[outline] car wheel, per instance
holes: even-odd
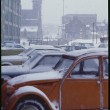
[[[16,105],[13,110],[46,110],[46,109],[43,103],[40,102],[42,101],[40,101],[35,98],[25,98],[21,100],[20,100]],[[27,97],[28,97],[28,96],[27,95]]]

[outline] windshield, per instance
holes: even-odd
[[[37,55],[38,54],[38,50],[33,50],[32,52],[27,55],[28,56],[32,56],[30,57]]]
[[[83,46],[87,47],[94,46],[93,43],[86,43],[82,44]]]
[[[10,43],[7,43],[6,42],[5,47],[14,47],[14,44]]]
[[[66,72],[69,68],[74,61],[73,59],[62,58],[55,67],[54,69],[58,71],[64,71]],[[65,70],[66,70],[66,71],[65,71]]]
[[[19,55],[24,55],[30,51],[32,49],[30,48],[28,49],[27,49],[20,53]]]
[[[16,43],[15,48],[23,48],[21,45],[17,44]]]
[[[35,59],[41,56],[42,55],[36,52],[37,53],[28,57],[30,57],[29,60],[26,61],[25,64],[30,64],[35,61]]]

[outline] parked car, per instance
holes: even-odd
[[[70,51],[74,51],[75,49],[75,47],[74,46],[66,45],[58,45],[54,47],[65,49],[64,50],[68,52]]]
[[[108,43],[100,43],[98,47],[101,48],[108,48]]]
[[[95,51],[86,49],[89,51],[87,51],[79,50],[63,55],[62,59],[58,62],[54,69],[48,72],[30,74],[18,76],[9,80],[4,84],[2,86],[2,109],[5,110],[8,108],[8,110],[20,110],[29,109],[37,110],[35,109],[42,110],[79,110],[84,109],[82,110],[103,109],[108,109],[108,51],[96,51],[99,49],[93,50]]]
[[[1,58],[2,62],[2,66],[13,65],[18,65],[22,64],[31,57],[35,54],[40,51],[44,51],[57,52],[65,52],[65,50],[63,49],[56,48],[52,46],[44,45],[39,46],[41,45],[39,45],[35,45],[37,46],[31,47],[25,50],[21,53],[17,55],[6,56],[2,56]]]
[[[22,52],[22,50],[23,52],[25,48],[18,43],[12,42],[5,42],[3,47],[1,48],[2,52],[1,50],[1,55],[3,56],[16,55]]]
[[[94,47],[93,43],[82,43],[78,42],[80,43],[73,43],[72,46],[74,46],[75,50],[86,49],[90,48],[94,48]]]
[[[34,55],[28,60],[23,64],[21,65],[3,66],[1,67],[2,81],[3,83],[4,81],[19,75],[33,73],[48,71],[52,69],[60,59],[63,53],[56,52],[50,53],[52,52],[39,52]]]
[[[74,46],[75,50],[86,49],[90,48],[94,48],[95,47],[91,40],[79,39],[75,39],[77,40],[70,41],[69,44],[70,45]]]

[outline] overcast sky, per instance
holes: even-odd
[[[108,20],[108,0],[64,0],[64,13],[67,14],[97,14],[97,20],[100,21],[106,19],[104,20]],[[60,25],[61,23],[61,17],[63,14],[63,0],[42,0],[42,20],[43,24],[48,24],[48,23]],[[22,5],[21,3],[23,9],[32,9],[32,0],[21,0]]]

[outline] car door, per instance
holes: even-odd
[[[102,91],[103,95],[103,106],[106,110],[108,107],[108,59],[109,58],[105,57],[103,59],[103,76],[102,81],[103,85],[102,83],[102,87],[103,93]]]
[[[100,88],[99,67],[100,65],[99,60],[96,56],[95,58],[90,58],[84,59],[80,61],[79,62],[75,67],[71,73],[69,77],[66,78],[62,86],[62,110],[66,110],[81,109],[92,109],[96,108],[96,109],[100,107]]]

